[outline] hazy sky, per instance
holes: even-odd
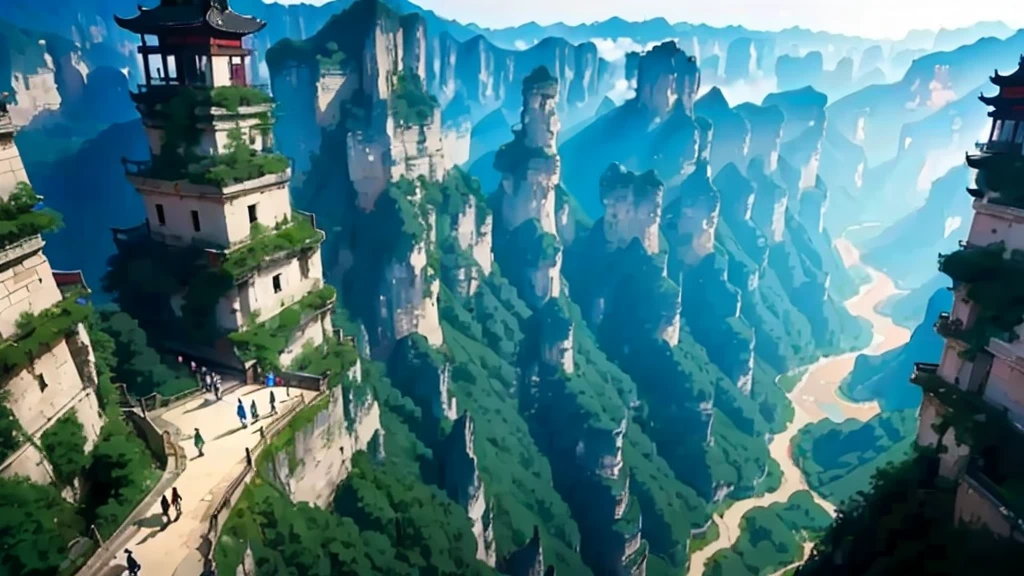
[[[684,21],[716,25],[741,24],[752,28],[772,30],[794,26],[881,38],[900,38],[911,28],[962,27],[981,20],[1002,20],[1015,27],[1024,27],[1024,5],[1020,0],[413,0],[418,5],[464,23],[472,22],[487,27],[504,27],[534,21],[544,24],[560,21],[572,24],[602,20],[616,15],[631,21],[663,16],[671,22]],[[311,0],[317,5],[326,0]],[[301,0],[285,0],[287,4]]]

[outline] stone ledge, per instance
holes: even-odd
[[[11,262],[17,259],[29,256],[42,250],[45,243],[39,234],[21,240],[1,250],[0,251],[0,267],[4,267]]]

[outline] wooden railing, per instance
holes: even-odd
[[[320,391],[307,402],[304,396],[299,396],[297,401],[292,403],[265,429],[261,429],[261,436],[253,448],[247,451],[243,469],[228,486],[220,497],[209,515],[209,523],[200,546],[204,565],[203,574],[216,574],[214,555],[216,545],[231,510],[240,497],[245,487],[256,474],[256,460],[259,454],[287,424],[292,416],[307,405],[315,403],[327,391]]]

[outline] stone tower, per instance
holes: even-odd
[[[65,418],[76,418],[82,425],[88,451],[94,445],[104,421],[96,394],[97,378],[91,344],[83,324],[89,313],[87,290],[80,272],[61,272],[52,270],[43,252],[44,242],[40,234],[54,229],[59,222],[58,215],[43,207],[42,200],[30,187],[14,140],[15,130],[5,104],[0,100],[0,197],[0,221],[19,232],[0,234],[0,404],[0,419],[16,419],[18,431],[0,441],[0,477],[23,476],[37,483],[50,483],[56,480],[40,439],[45,431]]]
[[[1024,332],[1024,288],[1019,280],[1024,272],[1024,238],[1017,231],[1024,222],[1024,194],[1020,186],[1024,171],[1020,162],[1024,130],[1024,56],[1018,70],[1008,76],[995,75],[991,80],[999,89],[997,96],[981,96],[981,101],[993,108],[988,115],[994,119],[988,141],[979,145],[977,153],[967,155],[967,164],[978,171],[976,188],[970,188],[975,215],[966,240],[957,251],[939,257],[939,270],[952,279],[954,298],[952,311],[940,314],[934,328],[946,340],[939,364],[917,363],[910,381],[924,389],[917,440],[921,447],[939,447],[937,473],[957,486],[954,514],[955,522],[985,527],[995,535],[1024,541],[1024,511],[1016,497],[1024,477],[1024,468],[1020,463],[1020,447],[1024,442],[1024,344],[1020,337]]]
[[[335,292],[323,282],[319,247],[324,238],[311,215],[292,210],[288,188],[291,175],[290,161],[272,150],[272,100],[264,88],[249,84],[249,51],[242,39],[264,28],[265,22],[233,12],[224,0],[166,0],[130,18],[114,18],[120,27],[141,36],[144,81],[132,95],[150,140],[151,160],[125,162],[127,179],[141,194],[148,220],[134,229],[115,231],[115,239],[123,262],[162,260],[174,284],[135,302],[140,321],[158,322],[163,346],[234,369],[272,369],[289,364],[306,343],[320,344],[328,333]],[[121,293],[122,306],[130,299]]]

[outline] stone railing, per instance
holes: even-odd
[[[37,234],[18,241],[4,248],[0,249],[0,266],[16,259],[21,258],[38,251],[43,248],[44,242],[39,234]]]
[[[275,375],[275,387],[291,387],[318,392],[323,392],[327,387],[327,382],[329,378],[329,374],[317,375],[299,372],[283,371]]]
[[[199,549],[203,557],[203,574],[216,574],[214,555],[217,542],[233,508],[247,485],[256,475],[256,460],[262,450],[287,426],[290,419],[301,409],[316,402],[326,391],[320,391],[308,401],[300,395],[297,402],[293,402],[282,412],[280,416],[265,429],[261,429],[261,436],[253,448],[246,451],[246,457],[243,468],[222,493],[214,506],[209,513],[209,524],[205,532]]]
[[[122,407],[122,413],[127,421],[131,423],[163,468],[163,473],[161,479],[108,539],[104,541],[93,526],[90,530],[90,538],[94,539],[99,546],[90,559],[76,574],[76,576],[98,576],[107,573],[111,562],[138,532],[137,522],[148,513],[158,500],[174,483],[186,468],[188,460],[183,447],[175,441],[169,431],[159,429],[144,411],[131,407]],[[120,384],[119,389],[124,395],[124,387]]]

